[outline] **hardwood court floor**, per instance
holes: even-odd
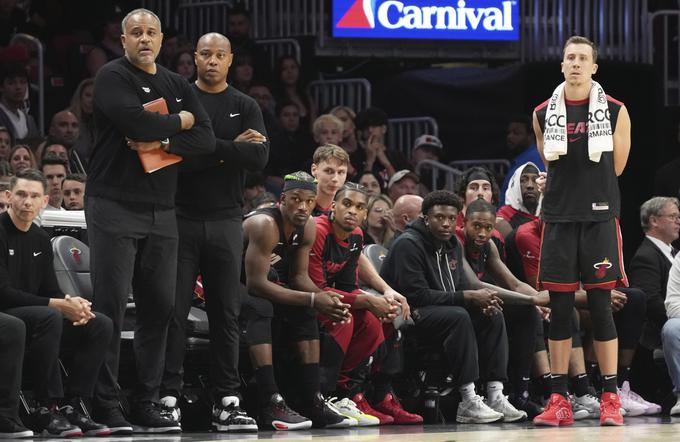
[[[621,441],[650,442],[663,442],[680,441],[680,418],[671,418],[667,417],[654,417],[629,418],[623,427],[600,427],[596,421],[581,421],[570,427],[557,428],[537,427],[530,423],[517,424],[455,425],[401,426],[376,427],[344,430],[319,430],[292,432],[261,432],[256,434],[200,433],[185,433],[181,435],[136,435],[128,437],[94,438],[78,438],[72,440],[83,442],[164,441],[189,442],[208,441],[229,441],[265,439],[273,439],[290,441],[361,442],[377,441],[382,442],[431,442],[440,441],[473,442],[564,442],[568,441],[589,442],[617,442]],[[64,439],[51,439],[55,441],[64,441]],[[45,441],[50,439],[39,439]]]

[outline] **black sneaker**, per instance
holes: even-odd
[[[104,425],[109,429],[111,435],[128,435],[132,434],[133,429],[131,424],[126,420],[119,406],[110,406],[112,407],[100,408],[95,408],[94,416],[97,422],[99,422]]]
[[[269,401],[261,410],[260,427],[265,430],[270,430],[272,429],[281,431],[290,430],[304,430],[312,427],[312,421],[289,408],[283,398],[279,393],[275,393],[271,397]]]
[[[249,416],[239,407],[239,399],[235,397],[224,397],[219,404],[214,404],[212,412],[212,420],[211,424],[215,431],[224,432],[258,432],[258,426],[256,420]]]
[[[67,419],[70,423],[79,427],[85,436],[106,436],[111,434],[111,430],[105,425],[94,422],[91,418],[79,410],[80,407],[76,407],[69,405],[58,408],[59,413]]]
[[[83,435],[82,430],[77,426],[72,424],[56,410],[56,407],[51,408],[43,407],[37,407],[30,415],[31,427],[36,435],[52,436],[69,438]]]
[[[16,419],[0,416],[0,439],[11,439],[31,437],[35,434],[30,430],[25,427]]]
[[[517,410],[526,411],[529,421],[540,414],[544,411],[544,407],[534,402],[528,397],[513,395],[509,397],[509,401]]]
[[[131,408],[130,419],[133,425],[133,431],[137,433],[181,433],[181,426],[163,413],[160,405],[150,401],[134,403]]]
[[[317,393],[314,398],[312,407],[306,410],[306,414],[311,418],[314,428],[345,428],[358,425],[355,419],[342,415],[319,393]]]

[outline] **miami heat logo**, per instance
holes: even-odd
[[[80,265],[81,263],[81,259],[82,251],[76,247],[74,246],[69,250],[70,252],[72,257],[76,264]]]
[[[355,0],[352,5],[345,14],[338,22],[336,26],[338,28],[346,28],[371,29],[375,28],[374,10],[375,8],[375,0]]]
[[[608,258],[604,258],[603,261],[594,264],[593,266],[596,270],[595,275],[596,278],[601,279],[605,277],[606,273],[606,271],[612,267],[612,265],[609,261]]]

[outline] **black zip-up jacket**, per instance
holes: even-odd
[[[151,204],[169,208],[174,208],[178,166],[173,165],[151,173],[145,173],[136,152],[127,146],[125,137],[137,141],[155,141],[170,138],[170,152],[184,156],[209,154],[215,151],[215,137],[207,114],[190,85],[184,78],[157,64],[157,74],[149,74],[132,65],[124,56],[108,63],[100,69],[95,79],[94,88],[93,116],[96,130],[96,140],[90,156],[86,196],[102,197],[118,201]],[[165,99],[170,115],[162,115],[144,110],[143,105],[161,97]],[[190,130],[181,130],[181,118],[177,115],[182,109],[194,114],[195,123]]]
[[[432,305],[451,305],[464,306],[464,301],[463,289],[467,289],[467,282],[463,274],[463,261],[462,246],[454,235],[448,243],[436,239],[429,231],[421,217],[405,227],[405,231],[394,241],[381,268],[380,275],[392,288],[407,297],[409,304],[414,308]]]

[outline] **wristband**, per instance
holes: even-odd
[[[310,300],[310,307],[312,308],[314,307],[315,297],[316,293],[315,292],[311,292],[310,295],[311,295]]]

